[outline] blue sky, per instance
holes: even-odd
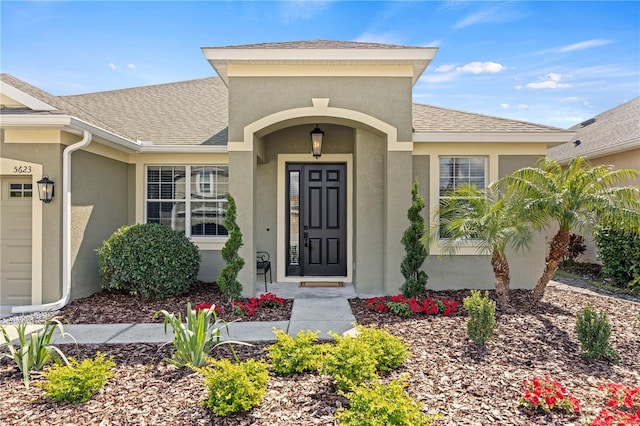
[[[565,128],[578,123],[640,95],[640,1],[500,2],[451,0],[447,1],[377,1],[197,2],[17,1],[1,0],[0,5],[0,69],[55,95],[84,93],[207,77],[215,74],[199,49],[203,47],[269,42],[322,39],[374,42],[439,47],[435,59],[414,88],[414,102],[523,120]]]

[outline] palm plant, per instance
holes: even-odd
[[[606,166],[593,166],[584,157],[575,157],[564,170],[556,160],[541,157],[537,167],[523,168],[502,179],[499,185],[509,189],[510,195],[520,199],[523,218],[543,215],[545,225],[557,225],[558,229],[551,241],[543,272],[529,296],[526,307],[530,308],[542,298],[547,285],[555,273],[569,243],[571,230],[581,233],[592,230],[596,223],[605,223],[626,232],[640,234],[640,186],[616,186],[628,180],[640,177],[640,170],[626,169],[613,170]]]
[[[491,255],[491,263],[495,279],[495,287],[500,310],[508,311],[508,295],[510,284],[510,271],[506,253],[508,246],[516,250],[527,249],[532,239],[532,222],[536,217],[531,216],[528,221],[523,221],[515,203],[513,198],[507,199],[493,186],[480,190],[474,185],[464,184],[459,186],[447,197],[442,199],[439,209],[436,214],[438,225],[432,229],[430,240],[438,238],[444,252],[450,254],[458,252],[461,247],[473,243],[478,253]]]

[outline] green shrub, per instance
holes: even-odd
[[[203,367],[198,369],[205,377],[205,384],[208,390],[208,398],[203,405],[212,410],[217,416],[225,416],[229,414],[248,410],[259,404],[262,398],[266,393],[266,386],[268,378],[268,368],[265,362],[251,359],[245,362],[234,363],[225,359],[211,361],[212,367]]]
[[[191,309],[191,305],[187,304],[185,322],[184,324],[180,313],[177,317],[172,313],[162,309],[153,315],[154,320],[160,314],[164,315],[164,330],[167,334],[167,325],[171,325],[174,335],[173,344],[175,351],[171,359],[167,359],[166,361],[180,368],[187,366],[200,367],[206,364],[208,355],[212,349],[222,344],[229,344],[233,353],[232,343],[241,343],[233,341],[220,341],[221,328],[227,328],[227,323],[223,320],[218,320],[214,306],[197,310]]]
[[[495,326],[495,315],[496,303],[488,298],[488,291],[483,298],[479,290],[471,290],[471,296],[466,297],[463,301],[464,308],[468,312],[469,316],[467,323],[467,332],[472,341],[479,345],[483,345],[493,337]]]
[[[221,254],[226,264],[219,273],[216,280],[217,285],[225,296],[230,300],[237,300],[241,299],[242,285],[237,279],[238,274],[243,267],[245,262],[243,258],[239,255],[238,250],[243,246],[242,233],[236,221],[237,210],[235,200],[228,192],[226,195],[227,203],[227,210],[224,223],[229,235],[227,240],[221,251]]]
[[[581,345],[582,357],[597,360],[607,360],[616,363],[619,361],[619,356],[613,349],[609,342],[611,334],[611,327],[605,312],[597,313],[589,304],[583,309],[577,313],[576,330]]]
[[[65,333],[61,322],[56,319],[49,319],[44,324],[42,328],[30,334],[28,340],[26,334],[26,324],[22,323],[15,326],[18,337],[18,344],[15,348],[8,334],[7,327],[0,326],[1,333],[7,348],[9,352],[0,354],[0,360],[5,357],[13,360],[16,364],[23,375],[23,380],[26,387],[29,388],[29,372],[35,370],[41,370],[47,363],[51,361],[68,364],[66,357],[60,349],[50,343],[55,330],[58,329],[61,337],[68,336],[72,338],[68,333]]]
[[[425,228],[424,219],[421,214],[425,204],[423,199],[419,193],[419,185],[416,177],[412,185],[411,193],[412,203],[407,213],[410,224],[403,234],[401,241],[405,249],[405,255],[401,263],[401,272],[405,280],[401,287],[402,294],[406,297],[415,297],[425,292],[428,279],[426,272],[420,269],[428,254],[426,245],[421,240],[425,234]]]
[[[348,426],[385,426],[389,425],[400,426],[432,426],[434,421],[442,416],[428,416],[422,412],[422,405],[408,396],[404,390],[406,383],[402,380],[396,380],[387,385],[376,382],[363,384],[357,387],[350,393],[341,392],[350,402],[348,409],[343,407],[338,410],[335,417],[339,420],[341,425]]]
[[[269,357],[271,361],[272,368],[276,373],[285,374],[297,373],[313,371],[318,371],[323,353],[323,345],[319,345],[315,344],[319,332],[305,331],[298,332],[295,338],[290,336],[284,331],[276,329],[274,332],[278,342],[266,348]]]
[[[364,381],[377,379],[375,353],[371,348],[368,342],[357,337],[343,336],[333,332],[328,332],[336,341],[336,345],[329,349],[324,359],[324,363],[321,368],[321,372],[332,377],[336,382],[340,390],[347,391]]]
[[[640,291],[640,235],[628,233],[606,228],[600,228],[595,233],[595,240],[599,256],[603,264],[602,270],[604,275],[612,279],[614,285],[621,288],[628,288]]]
[[[412,313],[411,309],[408,303],[404,302],[387,301],[387,307],[389,311],[399,316],[404,317],[409,317]]]
[[[118,229],[98,250],[98,261],[102,288],[112,290],[123,290],[132,295],[140,295],[147,298],[156,297],[166,297],[185,293],[195,282],[199,270],[200,258],[198,248],[183,234],[158,224],[149,223],[124,226]]]
[[[375,367],[377,371],[389,371],[397,369],[410,355],[407,344],[403,342],[400,338],[383,329],[358,325],[356,327],[359,334],[355,337],[367,344],[372,352],[376,363]]]
[[[42,387],[45,392],[45,396],[49,396],[56,401],[63,401],[73,403],[87,402],[96,393],[102,388],[108,379],[115,375],[109,370],[114,367],[113,357],[105,358],[104,354],[98,352],[94,359],[86,359],[80,362],[70,356],[68,365],[55,365],[47,368],[43,374],[47,380],[36,385]]]

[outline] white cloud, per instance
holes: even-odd
[[[575,51],[596,47],[602,46],[608,44],[612,42],[611,40],[597,39],[592,39],[594,40],[589,40],[576,43],[556,49],[560,53]]]
[[[522,109],[528,109],[529,107],[529,105],[525,104],[519,104],[518,103],[517,108]]]
[[[548,73],[539,81],[526,84],[526,87],[530,89],[553,89],[568,88],[573,86],[569,84],[562,82],[563,78],[562,74],[554,73]],[[516,86],[517,90],[522,87]]]
[[[362,34],[353,41],[358,42],[374,43],[389,44],[403,44],[399,37],[391,32],[384,33],[378,34],[368,32]]]
[[[484,9],[466,16],[455,24],[453,28],[457,30],[476,24],[493,23],[500,23],[511,22],[523,18],[525,14],[515,2],[501,2],[492,7]]]
[[[472,62],[461,67],[456,68],[456,72],[467,72],[475,74],[486,73],[497,73],[502,71],[506,68],[504,66],[498,63],[492,62],[477,62]]]
[[[578,51],[586,49],[593,48],[605,45],[612,43],[612,40],[600,39],[592,39],[567,45],[543,50],[534,53],[539,55],[553,53],[557,54],[560,53],[564,53]]]
[[[291,0],[293,1],[280,2],[280,11],[283,21],[287,23],[313,19],[321,12],[331,4],[331,2],[323,1]]]
[[[131,69],[134,69],[136,67],[135,64],[128,64],[127,67]]]
[[[435,72],[448,72],[453,71],[456,67],[456,65],[454,64],[447,64],[439,66],[435,70]]]
[[[428,43],[422,44],[423,47],[438,47],[442,44],[442,40],[438,39],[436,40],[434,40]]]
[[[117,68],[114,63],[111,63],[107,64],[112,70],[115,70]]]
[[[501,102],[500,107],[504,109],[509,109],[510,107],[511,106],[507,103],[502,103]]]

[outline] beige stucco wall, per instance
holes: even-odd
[[[98,269],[96,249],[122,225],[128,224],[129,208],[129,166],[125,163],[82,151],[76,151],[72,156],[71,167],[72,171],[71,248],[71,260],[72,264],[71,275],[72,282],[71,299],[86,297],[100,290],[100,280]]]
[[[397,128],[399,141],[410,141],[412,128],[411,78],[373,77],[294,77],[281,78],[273,77],[265,78],[238,77],[229,79],[229,141],[243,141],[243,127],[261,118],[280,111],[311,106],[311,98],[330,98],[330,107],[349,109],[365,113],[377,118]],[[314,122],[312,117],[306,122]],[[318,122],[322,124],[321,117]]]

